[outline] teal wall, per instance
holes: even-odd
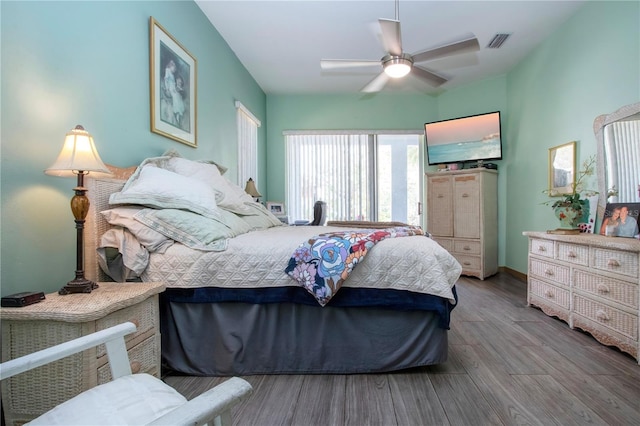
[[[526,230],[544,230],[558,227],[551,208],[540,204],[548,199],[541,193],[548,186],[548,148],[574,140],[578,141],[579,162],[595,152],[595,140],[591,124],[597,115],[614,111],[621,106],[640,100],[640,2],[590,1],[510,72],[505,75],[457,88],[436,96],[398,94],[369,96],[267,96],[268,126],[267,145],[268,197],[279,200],[284,200],[284,149],[283,130],[318,129],[421,129],[423,122],[498,110],[502,110],[503,160],[497,161],[499,168],[499,264],[524,273],[527,269],[527,240],[521,233]]]
[[[1,2],[0,7],[1,31],[1,193],[0,262],[2,295],[28,290],[55,291],[72,278],[75,265],[75,231],[68,205],[75,181],[43,175],[42,171],[56,159],[65,133],[77,124],[83,124],[94,136],[103,161],[118,165],[130,165],[174,147],[188,158],[210,158],[229,166],[233,178],[237,161],[235,99],[242,101],[262,122],[259,137],[261,191],[270,199],[284,199],[284,157],[283,130],[312,129],[420,129],[425,121],[497,110],[502,110],[505,157],[499,164],[500,265],[526,273],[526,239],[520,234],[525,230],[544,230],[557,226],[549,207],[539,205],[545,199],[541,192],[547,185],[547,152],[550,147],[577,139],[580,161],[596,151],[592,127],[594,117],[640,100],[640,2],[591,1],[506,75],[451,90],[438,96],[398,94],[367,96],[303,96],[265,95],[195,4],[189,1],[101,2]],[[197,150],[149,132],[148,45],[148,16],[153,16],[198,59],[198,146]]]
[[[120,166],[136,165],[146,157],[158,155],[171,148],[177,149],[184,157],[213,159],[229,167],[230,178],[235,181],[237,158],[235,100],[239,100],[265,124],[266,120],[266,96],[193,1],[68,1],[17,2],[1,1],[0,5],[1,33],[1,231],[1,294],[5,295],[26,290],[55,291],[75,276],[75,227],[69,206],[76,180],[45,176],[42,171],[53,163],[62,146],[65,134],[77,124],[82,124],[93,136],[103,161]],[[194,148],[150,132],[149,65],[149,19],[151,15],[197,59],[198,131],[198,148]],[[259,129],[260,181],[264,182],[266,171],[264,160],[266,125]]]
[[[588,2],[563,27],[546,40],[508,75],[508,139],[515,141],[501,172],[506,174],[505,196],[508,204],[506,220],[506,236],[501,263],[524,273],[527,269],[527,240],[522,231],[555,229],[557,221],[550,207],[540,204],[550,198],[540,192],[548,187],[548,148],[577,140],[577,161],[579,165],[588,157],[596,153],[596,142],[593,130],[593,121],[599,115],[612,112],[624,105],[640,101],[640,2]],[[594,175],[589,187],[597,190],[597,182]]]

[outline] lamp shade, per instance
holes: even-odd
[[[92,135],[79,124],[75,128],[68,132],[65,138],[63,147],[58,157],[52,166],[45,170],[45,174],[56,176],[74,176],[78,171],[112,174],[100,158],[95,146]]]
[[[258,191],[252,178],[249,178],[246,184],[245,188],[245,192],[255,198],[258,198],[263,196],[258,192]]]

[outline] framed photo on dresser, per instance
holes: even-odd
[[[607,203],[600,230],[601,235],[616,237],[640,238],[639,220],[640,214],[640,203]]]

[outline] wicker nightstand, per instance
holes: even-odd
[[[56,293],[47,294],[44,301],[21,308],[0,308],[0,318],[2,322],[2,362],[127,321],[133,322],[138,328],[136,333],[127,337],[127,348],[133,372],[143,372],[160,376],[160,341],[158,295],[166,286],[162,283],[99,283],[100,287],[89,294],[74,294],[61,296]],[[2,401],[7,425],[23,424],[85,390],[110,380],[111,373],[107,362],[104,345],[19,375],[2,382]]]

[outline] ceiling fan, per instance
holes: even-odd
[[[383,71],[366,85],[361,91],[367,93],[378,92],[386,85],[390,78],[402,78],[410,73],[431,85],[437,87],[445,83],[448,79],[416,64],[422,62],[456,54],[479,51],[479,44],[477,38],[472,34],[466,35],[455,41],[416,53],[411,54],[404,52],[402,48],[401,31],[399,16],[399,0],[395,0],[395,20],[379,18],[383,48],[388,53],[379,60],[353,60],[327,59],[321,60],[321,69],[328,70],[361,67],[368,67],[378,64],[382,65]]]

